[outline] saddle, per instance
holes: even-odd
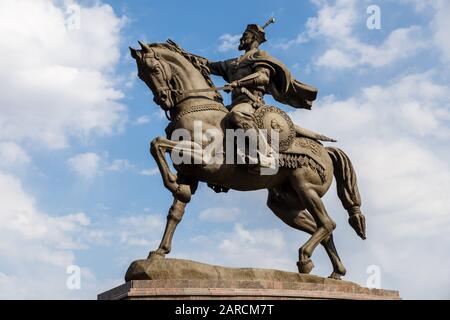
[[[273,106],[262,106],[257,109],[254,114],[255,122],[258,129],[264,130],[265,138],[269,145],[273,142],[270,135],[270,130],[275,130],[278,132],[279,144],[278,152],[275,156],[280,167],[293,169],[307,166],[317,173],[323,184],[326,180],[324,158],[326,151],[319,139],[325,139],[329,141],[336,141],[327,137],[299,127],[296,127],[290,118],[285,112],[278,108]],[[207,185],[217,193],[222,192],[228,192],[229,188],[212,184]]]
[[[324,158],[326,151],[319,139],[324,139],[330,141],[335,141],[335,140],[302,128],[296,127],[288,115],[282,110],[274,106],[264,106],[257,109],[254,115],[257,128],[262,129],[266,136],[266,140],[271,147],[273,142],[270,132],[276,131],[278,134],[278,148],[278,163],[280,167],[295,168],[307,166],[317,172],[324,182],[324,173],[325,169]]]

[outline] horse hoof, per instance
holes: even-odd
[[[341,280],[341,276],[343,275],[336,272],[332,272],[332,273],[328,278],[336,280]]]
[[[314,267],[314,265],[311,259],[307,259],[309,260],[302,261],[298,261],[297,264],[299,272],[300,273],[305,274],[309,274],[312,270]]]
[[[158,249],[159,250],[151,251],[150,252],[147,259],[156,258],[163,258],[165,257],[165,253],[162,252],[162,250]]]

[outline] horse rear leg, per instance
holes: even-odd
[[[289,203],[291,202],[282,195],[280,199],[273,190],[269,190],[269,193],[267,203],[268,207],[284,222],[295,229],[306,232],[312,235],[317,230],[317,226],[313,218],[310,213],[299,206],[297,194],[290,198],[297,198],[297,203]],[[338,279],[346,274],[346,270],[340,259],[334,244],[333,235],[331,234],[328,239],[324,239],[321,243],[325,249],[328,256],[333,266],[333,271],[329,278]],[[295,193],[293,190],[291,191],[284,190],[283,192],[288,192],[291,194]]]
[[[318,192],[322,192],[324,187],[320,180],[312,170],[307,167],[303,167],[295,170],[290,178],[291,182],[291,185],[299,197],[301,202],[309,212],[313,218],[317,227],[311,237],[299,250],[299,260],[297,264],[300,273],[310,273],[314,266],[310,258],[317,245],[323,241],[329,238],[336,226],[335,222],[331,218],[328,214]]]

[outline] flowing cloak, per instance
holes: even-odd
[[[271,77],[271,81],[268,87],[270,93],[276,101],[297,108],[301,108],[310,110],[312,106],[312,102],[317,98],[318,89],[307,84],[301,82],[293,78],[289,70],[283,63],[267,54],[265,51],[257,50],[247,58],[245,62],[243,60],[241,63],[247,62],[252,64],[254,67],[261,66],[269,66],[274,71],[274,75]]]

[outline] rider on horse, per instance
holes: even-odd
[[[260,107],[266,105],[262,97],[269,92],[278,102],[298,108],[311,109],[312,103],[317,97],[317,89],[294,79],[285,65],[265,52],[259,49],[259,45],[266,41],[264,28],[275,20],[271,19],[262,27],[255,24],[249,24],[240,39],[239,50],[244,50],[245,54],[238,58],[217,62],[206,61],[212,74],[221,76],[229,83],[224,90],[231,93],[231,110],[227,117],[228,123],[235,129],[257,129],[254,119],[254,112]],[[295,126],[296,135],[311,138],[309,139],[335,142],[335,140],[309,130]],[[263,162],[258,158],[258,165],[264,166]]]

